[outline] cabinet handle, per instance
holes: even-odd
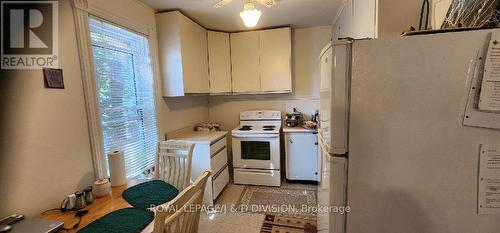
[[[315,142],[315,145],[318,145],[318,142]]]

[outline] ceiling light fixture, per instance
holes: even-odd
[[[255,27],[257,24],[259,20],[262,13],[261,11],[255,8],[253,2],[248,2],[244,4],[244,9],[241,13],[240,11],[240,16],[246,27]]]

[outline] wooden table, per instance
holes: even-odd
[[[124,190],[135,185],[148,181],[149,180],[145,180],[133,179],[129,180],[127,184],[122,186],[113,187],[110,195],[94,199],[94,202],[87,206],[85,209],[89,211],[86,215],[83,216],[78,228],[67,232],[76,232],[80,229],[84,227],[95,220],[111,212],[122,208],[131,207],[121,196]],[[67,228],[71,227],[78,222],[78,218],[75,217],[75,211],[62,212],[58,210],[54,210],[40,215],[42,218],[64,222],[64,227]],[[141,232],[152,232],[153,223],[151,224]]]

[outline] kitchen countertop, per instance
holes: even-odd
[[[131,207],[122,197],[123,191],[130,187],[134,186],[141,183],[148,181],[144,179],[129,179],[125,185],[115,187],[111,187],[111,193],[102,197],[96,198],[94,202],[86,206],[85,209],[89,211],[89,213],[82,217],[80,223],[76,229],[72,229],[66,232],[74,233],[83,228],[87,225],[96,220],[113,211],[124,208]],[[66,228],[73,226],[77,221],[77,219],[73,211],[62,212],[58,210],[53,210],[41,214],[40,217],[45,219],[64,222]],[[141,231],[141,233],[152,232],[154,224],[154,221]],[[64,232],[61,230],[57,232]]]
[[[283,128],[283,132],[286,133],[312,133],[317,132],[317,129],[307,129],[302,127],[296,126],[298,127],[288,127],[284,126]]]
[[[168,139],[180,140],[187,141],[193,143],[202,143],[211,144],[217,141],[226,136],[228,132],[226,131],[194,131],[190,130],[190,131],[185,130],[183,131],[177,132],[171,135]]]

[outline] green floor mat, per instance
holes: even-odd
[[[77,232],[80,233],[139,233],[153,221],[154,217],[154,213],[148,210],[136,208],[123,208],[110,213],[94,221]]]
[[[162,204],[167,202],[173,199],[178,195],[179,191],[173,186],[163,181],[159,180],[152,180],[129,188],[122,193],[122,197],[131,205],[138,208],[148,208]]]

